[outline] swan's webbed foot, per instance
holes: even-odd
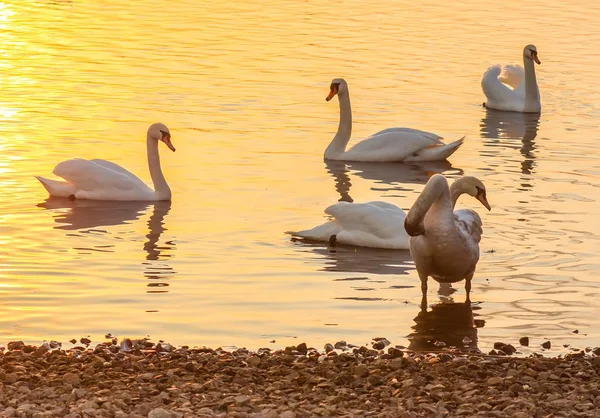
[[[334,247],[336,246],[337,236],[338,235],[334,234],[330,236],[329,241],[329,245],[330,247]]]
[[[72,194],[68,196],[68,199],[71,201],[75,201],[75,199],[76,199],[74,194]]]

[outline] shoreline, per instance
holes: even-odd
[[[383,339],[373,342],[374,347],[351,347],[345,344],[328,345],[325,351],[308,347],[304,343],[281,350],[260,349],[254,352],[244,349],[229,351],[223,349],[175,347],[167,343],[115,338],[92,347],[89,340],[81,338],[81,345],[64,350],[56,343],[37,346],[12,341],[0,356],[0,417],[133,417],[167,418],[174,417],[286,417],[336,416],[357,417],[482,416],[491,417],[596,416],[600,403],[600,349],[554,357],[496,355],[443,351],[436,353],[416,353],[389,345]]]

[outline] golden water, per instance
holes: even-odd
[[[554,341],[553,351],[567,351],[561,344],[599,345],[600,195],[600,95],[597,82],[600,6],[592,1],[561,2],[508,0],[493,10],[489,1],[446,2],[310,1],[169,1],[16,0],[0,2],[0,275],[0,341],[19,339],[31,342],[91,335],[97,342],[104,335],[151,336],[179,344],[273,347],[304,341],[316,346],[342,339],[362,345],[378,335],[404,345],[415,324],[421,293],[409,253],[341,248],[333,252],[325,246],[290,241],[283,231],[311,227],[324,220],[323,209],[346,195],[357,201],[386,200],[408,209],[432,172],[476,175],[485,182],[493,211],[487,212],[476,201],[463,197],[458,206],[476,208],[484,220],[482,252],[472,291],[478,328],[462,323],[463,307],[444,302],[465,300],[461,282],[452,296],[438,295],[435,283],[430,283],[429,302],[457,318],[449,331],[478,338],[479,348],[488,349],[496,340],[515,343],[522,334],[530,336],[535,350],[545,337]],[[144,133],[157,120],[169,125],[177,153],[161,147],[162,167],[174,193],[172,204],[127,204],[51,201],[33,175],[48,175],[56,163],[74,156],[109,159],[124,166],[148,181]],[[466,134],[466,144],[445,164],[406,166],[399,164],[325,164],[321,155],[337,128],[338,105],[324,100],[333,77],[345,77],[350,87],[355,121],[353,136],[359,139],[385,127],[406,126],[435,131],[450,140]],[[485,112],[479,79],[490,64],[520,62],[523,45],[535,42],[542,64],[536,68],[544,106],[541,118]]]

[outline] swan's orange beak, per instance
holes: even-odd
[[[330,101],[338,92],[338,87],[336,84],[332,84],[330,88],[330,92],[328,96],[326,97],[326,101]]]
[[[532,52],[531,55],[532,55],[532,59],[538,64],[541,64],[541,61],[539,60],[537,52]]]
[[[166,134],[163,134],[162,140],[168,147],[171,151],[175,152],[176,150],[171,141],[171,135],[168,133],[164,133]]]
[[[488,209],[488,211],[491,211],[491,207],[487,200],[486,194],[484,190],[483,192],[477,194],[476,199],[480,201],[482,204],[482,205]]]

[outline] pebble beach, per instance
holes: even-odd
[[[600,349],[591,349],[551,358],[535,354],[525,357],[510,356],[499,348],[491,355],[478,352],[463,353],[446,350],[435,353],[414,353],[397,346],[380,347],[386,343],[384,339],[359,347],[339,342],[318,350],[303,343],[280,350],[261,349],[256,351],[179,347],[147,340],[114,339],[95,345],[84,337],[83,343],[64,350],[58,342],[45,343],[39,346],[27,345],[20,341],[11,342],[0,357],[0,417],[106,417],[123,418],[228,417],[283,418],[329,416],[354,417],[434,417],[457,416],[506,417],[597,417],[600,406]]]

